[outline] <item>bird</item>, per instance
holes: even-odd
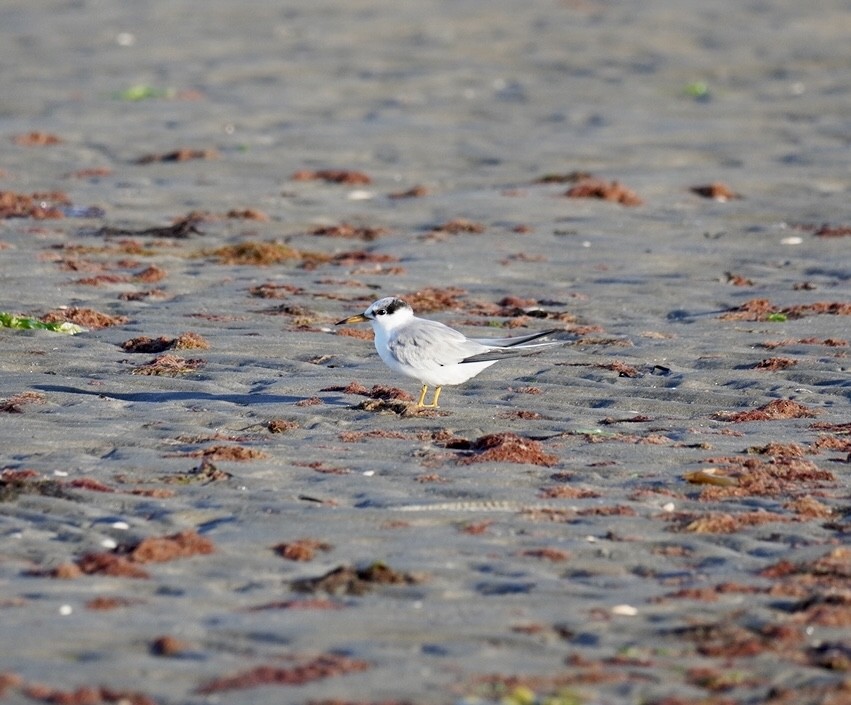
[[[510,357],[534,354],[547,347],[561,344],[557,342],[530,343],[558,331],[553,329],[522,336],[503,338],[469,338],[460,332],[437,321],[416,317],[411,306],[400,298],[386,297],[375,301],[363,312],[341,320],[335,325],[342,325],[369,322],[373,327],[375,348],[383,361],[393,371],[418,380],[423,385],[415,407],[436,409],[443,386],[460,385],[500,360]],[[435,387],[431,403],[425,404],[429,386]]]

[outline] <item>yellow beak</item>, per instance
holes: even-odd
[[[349,317],[340,321],[336,323],[336,325],[351,324],[369,321],[363,314],[358,314]]]

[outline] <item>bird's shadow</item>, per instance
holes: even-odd
[[[239,405],[280,404],[292,405],[310,398],[301,396],[259,393],[231,394],[217,394],[193,390],[183,391],[171,390],[167,391],[123,392],[117,392],[101,389],[83,389],[70,386],[52,385],[33,385],[36,390],[47,392],[54,392],[101,397],[129,402],[137,402],[158,403],[182,401],[214,401],[225,402]],[[326,404],[345,406],[347,402],[341,397],[323,397],[322,402]]]

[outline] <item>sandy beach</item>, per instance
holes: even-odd
[[[10,0],[0,8],[0,327],[3,372],[0,391],[0,704],[394,703],[488,705],[842,705],[851,702],[851,377],[851,205],[849,13],[844,3],[493,1],[113,2],[27,3]],[[462,386],[444,388],[438,410],[416,410],[417,381],[392,375],[376,355],[369,327],[333,325],[390,294],[473,337],[500,337],[556,328],[564,345],[493,366]]]

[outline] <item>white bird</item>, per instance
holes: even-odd
[[[364,312],[339,321],[336,325],[370,322],[375,334],[374,342],[377,352],[386,365],[397,372],[420,381],[423,385],[416,407],[437,408],[442,386],[462,384],[503,358],[533,354],[541,348],[560,344],[556,342],[527,343],[558,331],[549,330],[522,336],[496,339],[468,338],[458,331],[439,322],[416,317],[411,307],[400,298],[386,297],[373,302]],[[436,387],[431,404],[424,403],[429,385]]]

